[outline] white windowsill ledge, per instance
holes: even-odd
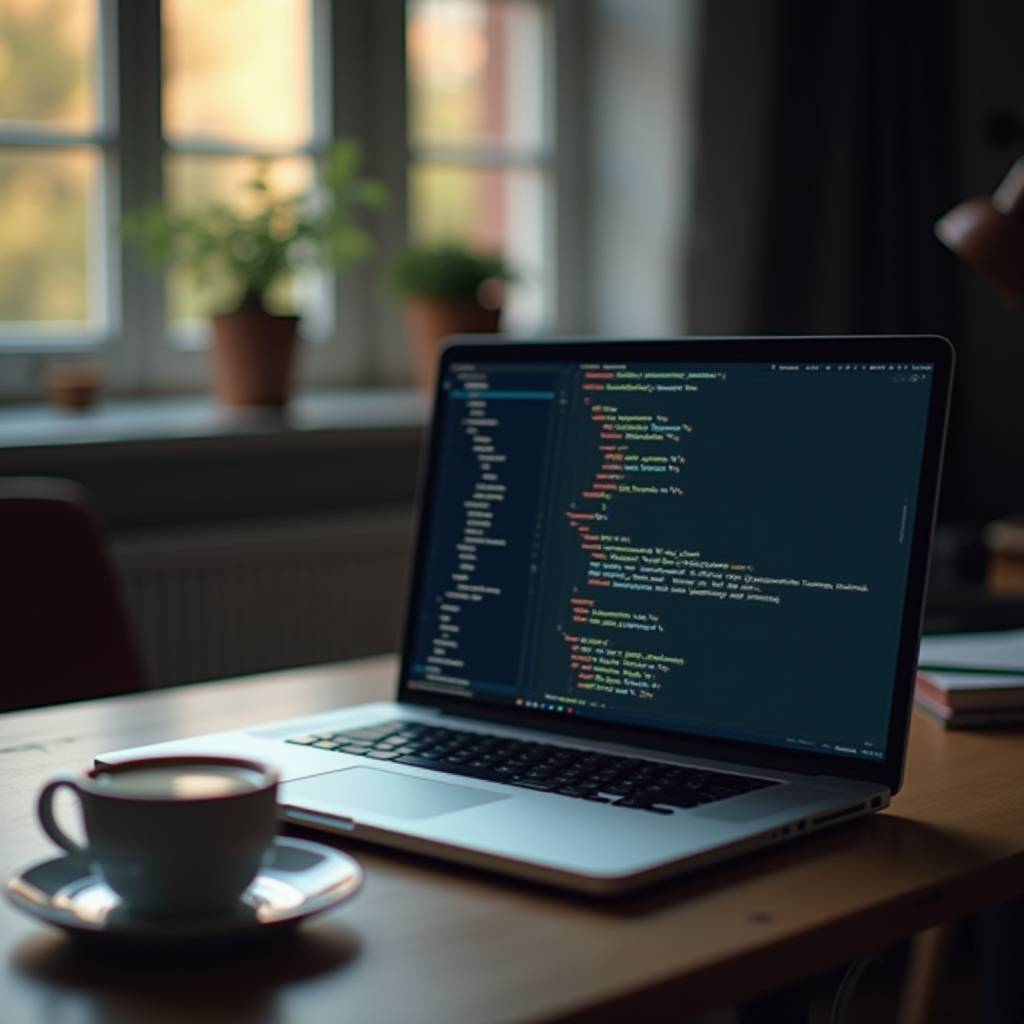
[[[105,400],[89,410],[65,411],[43,404],[0,407],[0,448],[29,448],[228,438],[350,430],[354,431],[423,428],[429,421],[428,401],[414,390],[338,390],[302,393],[293,398],[283,412],[270,409],[227,409],[214,403],[209,397],[163,397]]]

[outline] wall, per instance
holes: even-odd
[[[680,334],[686,322],[685,259],[690,207],[693,107],[698,55],[697,44],[702,4],[695,0],[597,0],[592,11],[590,64],[591,90],[591,179],[589,185],[592,248],[590,329],[598,333],[630,336]]]
[[[728,335],[751,333],[754,316],[753,276],[760,243],[762,170],[766,163],[767,135],[766,110],[770,100],[773,5],[762,0],[715,0],[705,6],[702,22],[705,35],[701,56],[701,88],[695,104],[693,189],[702,199],[692,212],[686,273],[688,293],[687,330],[697,334]]]
[[[382,394],[339,397],[316,421],[317,404],[309,396],[296,400],[291,425],[227,420],[198,403],[180,400],[129,418],[129,403],[110,402],[92,413],[67,418],[41,411],[37,436],[19,441],[18,421],[9,411],[0,416],[0,475],[60,476],[76,480],[90,490],[105,526],[151,685],[175,684],[395,650],[398,644],[411,552],[413,509],[426,414],[418,395]],[[44,426],[56,435],[77,434],[58,443],[38,443]],[[137,438],[111,436],[128,422]]]

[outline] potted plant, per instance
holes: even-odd
[[[406,322],[412,351],[415,379],[421,388],[432,389],[438,350],[443,339],[450,334],[492,332],[498,329],[505,284],[516,279],[514,274],[500,255],[478,253],[458,243],[449,242],[440,245],[409,247],[397,257],[391,267],[391,285],[404,300]]]
[[[358,209],[379,210],[387,201],[386,189],[377,179],[360,175],[361,147],[352,140],[338,140],[325,156],[317,184],[301,194],[279,195],[270,184],[268,163],[261,161],[238,207],[215,201],[192,210],[176,210],[163,201],[125,215],[121,225],[122,236],[139,247],[146,260],[155,266],[185,270],[199,283],[219,282],[232,298],[226,310],[212,317],[214,385],[217,398],[227,405],[281,405],[285,403],[299,317],[272,311],[270,295],[289,274],[315,266],[341,273],[372,253],[374,246],[370,233],[355,220]]]

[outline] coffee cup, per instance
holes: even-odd
[[[128,912],[151,917],[188,918],[216,915],[230,911],[256,874],[277,830],[276,807],[277,771],[259,761],[219,756],[176,756],[143,758],[95,767],[80,774],[62,774],[52,779],[39,794],[38,814],[43,830],[60,848],[88,863],[120,897]],[[64,786],[74,792],[80,801],[86,841],[82,846],[66,834],[54,817],[53,796]]]

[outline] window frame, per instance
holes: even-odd
[[[116,226],[123,213],[154,201],[163,191],[163,160],[169,149],[161,132],[160,0],[97,0],[99,17],[98,96],[101,108],[100,130],[91,138],[75,136],[75,142],[100,146],[103,158],[101,220],[106,275],[106,330],[40,338],[27,331],[19,338],[9,331],[0,340],[0,399],[40,397],[44,364],[55,356],[87,357],[103,369],[109,393],[144,394],[206,391],[208,377],[205,352],[176,349],[166,340],[164,278],[141,264],[136,253],[117,242]],[[304,347],[299,376],[300,386],[365,386],[407,384],[410,373],[400,309],[381,292],[382,265],[406,243],[407,171],[415,157],[407,133],[405,0],[314,0],[314,122],[317,147],[336,137],[356,137],[363,143],[365,170],[383,180],[392,198],[387,209],[374,217],[377,256],[338,279],[336,290],[337,327],[330,343]],[[586,330],[586,239],[584,153],[586,146],[586,0],[539,0],[548,10],[553,29],[554,104],[553,175],[552,272],[559,284],[553,329],[562,332]],[[47,145],[61,144],[61,133],[0,132],[0,145],[21,145],[47,134]]]
[[[539,61],[541,67],[542,105],[539,138],[533,142],[512,138],[504,139],[418,140],[410,136],[408,143],[407,168],[411,175],[420,170],[505,173],[532,172],[536,178],[542,215],[558,208],[557,149],[558,113],[555,108],[556,82],[556,13],[554,4],[543,0],[495,0],[511,6],[521,4],[535,6],[542,21]],[[541,225],[541,263],[548,271],[540,284],[540,306],[545,316],[542,328],[552,328],[559,290],[559,270],[556,259],[557,245],[556,224],[549,219]],[[517,266],[514,253],[505,253],[513,267]],[[432,0],[443,4],[446,0]]]
[[[96,127],[91,131],[39,127],[23,128],[0,124],[0,149],[16,152],[39,150],[96,150],[99,158],[97,207],[89,211],[89,219],[94,222],[90,237],[96,249],[88,255],[101,261],[95,325],[57,330],[57,322],[39,326],[0,322],[0,356],[62,352],[92,351],[117,331],[118,322],[118,296],[115,284],[118,267],[118,247],[109,236],[116,219],[111,212],[116,195],[116,180],[110,172],[119,139],[115,18],[115,0],[96,0],[96,35],[97,57],[92,73],[96,107]]]

